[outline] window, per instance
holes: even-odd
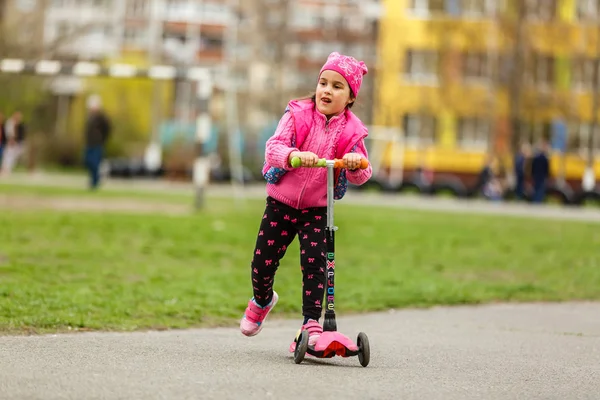
[[[549,140],[551,137],[552,127],[550,122],[544,121],[535,121],[523,119],[519,120],[520,138],[521,142],[526,142],[532,144],[538,143],[541,139],[545,139]]]
[[[182,20],[186,20],[189,15],[193,14],[195,10],[189,9],[187,1],[175,0],[168,0],[165,5],[166,6],[164,11],[165,15],[165,19],[173,21]]]
[[[367,24],[365,18],[360,14],[349,15],[341,16],[341,24],[343,28],[353,32],[360,32],[364,34],[369,34],[370,25]]]
[[[352,56],[359,60],[362,60],[366,58],[368,59],[369,55],[366,50],[365,46],[361,44],[351,44],[347,43],[346,46],[345,54],[351,55]]]
[[[472,16],[476,16],[483,15],[485,11],[485,0],[460,0],[460,8],[463,15]]]
[[[537,56],[535,64],[535,81],[538,86],[552,86],[554,79],[554,58],[549,56]]]
[[[251,48],[249,44],[237,42],[235,47],[234,49],[235,55],[238,60],[246,60],[250,58],[251,56]]]
[[[104,36],[105,28],[103,25],[99,24],[92,25],[94,26],[89,27],[87,33],[91,36],[98,36],[102,37]]]
[[[243,71],[235,70],[233,73],[234,87],[238,89],[239,90],[248,88],[249,82],[248,78],[247,71]]]
[[[543,21],[550,21],[555,18],[556,12],[556,0],[525,0],[525,16],[529,19]]]
[[[567,150],[573,152],[579,152],[584,158],[589,151],[589,138],[592,131],[592,124],[587,122],[581,122],[579,123],[574,123],[569,125]],[[593,140],[593,145],[594,153],[600,153],[600,126],[597,126],[594,133]]]
[[[409,50],[406,55],[405,65],[406,79],[414,82],[436,84],[438,79],[438,52],[431,50]]]
[[[436,120],[434,116],[421,114],[407,114],[404,118],[403,128],[405,135],[405,142],[408,147],[424,147],[433,145],[435,142]]]
[[[460,6],[461,14],[467,17],[479,17],[486,16],[490,17],[495,16],[498,10],[498,0],[460,0]]]
[[[124,40],[125,44],[129,46],[142,47],[146,46],[148,37],[146,29],[135,28],[131,27],[127,27],[124,31]]]
[[[268,26],[271,27],[278,28],[282,28],[284,25],[284,20],[283,16],[281,12],[277,10],[272,9],[266,12],[267,16],[266,21]]]
[[[487,119],[475,117],[466,117],[459,119],[458,125],[457,140],[459,147],[466,149],[483,150],[487,149],[491,132],[491,124]]]
[[[146,17],[149,13],[148,0],[129,0],[127,4],[127,16],[132,17]]]
[[[296,28],[305,29],[312,29],[319,28],[323,25],[319,14],[314,8],[305,6],[299,2],[294,4],[292,14],[292,26]]]
[[[501,54],[492,55],[490,62],[494,65],[496,70],[494,73],[496,78],[499,85],[508,85],[512,82],[514,70],[514,58],[512,53],[499,53]]]
[[[433,14],[446,13],[445,0],[410,0],[409,5],[409,11],[412,15],[423,17],[427,17]]]
[[[277,50],[275,46],[266,46],[261,49],[261,58],[268,62],[275,63],[277,62]]]
[[[60,39],[64,38],[69,35],[70,30],[70,26],[68,22],[64,21],[63,22],[59,22],[56,27],[56,38]]]
[[[309,90],[313,90],[316,88],[317,84],[314,74],[310,73],[304,73],[300,72],[298,77],[299,81],[298,86],[302,88],[305,88]]]
[[[225,3],[216,3],[203,1],[201,4],[200,11],[202,16],[202,20],[212,24],[219,23],[228,23],[231,18],[234,17],[234,14]]]
[[[593,59],[577,58],[573,58],[571,61],[572,87],[574,90],[583,91],[590,91],[594,86],[594,68],[595,62]]]
[[[468,82],[479,81],[487,81],[490,77],[490,71],[491,63],[487,53],[466,53],[463,58],[463,64],[462,62],[464,80]]]
[[[222,37],[208,37],[207,35],[203,35],[201,38],[201,45],[200,43],[201,50],[218,50],[224,48],[224,42]]]
[[[553,57],[541,54],[532,54],[532,57],[527,64],[526,69],[526,79],[528,84],[543,88],[547,88],[553,86],[555,72],[554,63],[554,59]]]
[[[338,49],[341,47],[341,43],[331,42],[328,43],[320,41],[313,41],[309,42],[302,43],[302,55],[310,60],[315,61],[322,62],[334,49]]]
[[[577,0],[576,7],[577,18],[582,21],[596,21],[600,19],[600,0]]]

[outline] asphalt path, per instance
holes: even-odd
[[[367,332],[371,345],[371,364],[366,368],[361,367],[357,357],[322,360],[306,359],[300,366],[295,363],[287,348],[298,327],[298,321],[267,319],[264,330],[255,338],[244,337],[234,328],[125,333],[84,333],[20,337],[0,337],[0,399],[334,399],[585,399],[599,399],[600,392],[600,303],[563,303],[559,304],[502,304],[473,307],[442,307],[423,310],[403,310],[338,318],[338,330],[354,339],[359,331]]]

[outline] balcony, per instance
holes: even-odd
[[[227,24],[231,16],[231,13],[227,5],[220,3],[203,2],[199,4],[178,3],[166,7],[164,13],[162,13],[164,21],[171,23],[194,23],[201,24],[208,23],[216,25],[223,25]]]
[[[196,53],[198,58],[199,62],[204,63],[213,63],[222,62],[224,55],[224,48],[208,48],[206,49],[201,49]]]
[[[192,30],[197,29],[201,35],[216,36],[223,36],[227,26],[211,22],[210,23],[206,22],[201,24],[184,22],[171,22],[167,21],[163,23],[163,29],[165,32],[178,34],[185,35],[188,30]]]
[[[94,7],[90,5],[86,6],[83,5],[78,7],[61,8],[49,7],[46,12],[46,21],[71,20],[76,20],[82,23],[104,21],[109,21],[114,19],[112,11],[104,7]]]

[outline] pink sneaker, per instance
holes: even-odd
[[[273,290],[273,297],[271,303],[264,307],[259,306],[254,300],[253,298],[249,301],[243,317],[240,323],[240,329],[243,334],[247,336],[253,336],[259,333],[262,329],[263,323],[267,316],[276,304],[278,300],[278,294]]]
[[[309,318],[309,321],[300,328],[294,340],[290,346],[289,351],[293,353],[295,350],[296,344],[301,332],[305,330],[308,331],[309,337],[308,346],[314,347],[323,332],[322,326],[315,320]]]

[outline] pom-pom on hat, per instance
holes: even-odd
[[[337,52],[333,52],[328,57],[319,74],[319,80],[324,70],[332,70],[341,74],[347,81],[355,97],[357,97],[361,87],[364,75],[368,74],[368,69],[366,65],[363,61],[359,61],[353,57],[344,55]]]

